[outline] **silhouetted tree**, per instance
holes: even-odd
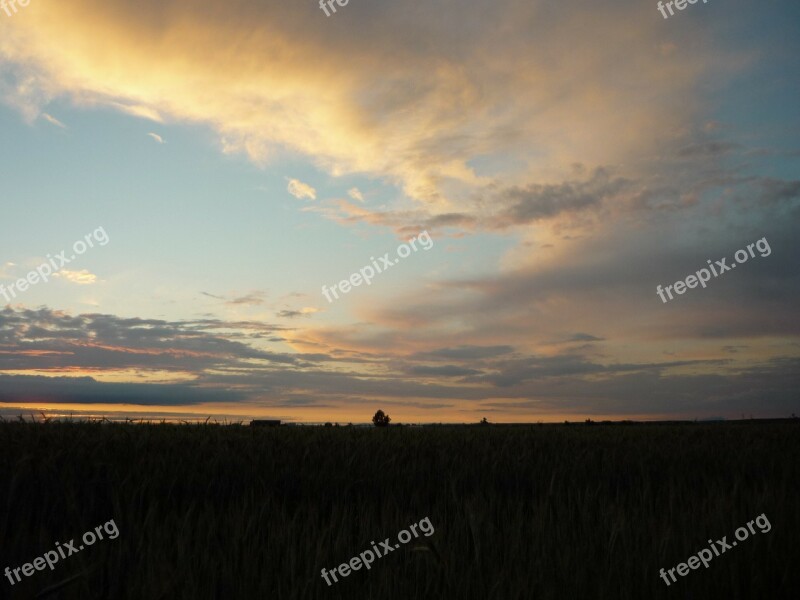
[[[484,417],[480,422],[481,425],[489,425],[489,423],[486,417]]]
[[[378,410],[375,414],[372,419],[373,424],[377,427],[384,427],[388,426],[391,420],[388,414],[385,414],[382,410]]]

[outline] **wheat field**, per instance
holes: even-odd
[[[17,567],[113,518],[121,533],[13,585],[3,577],[1,598],[44,597],[62,599],[396,599],[742,598],[798,598],[800,430],[796,421],[678,424],[387,427],[383,428],[315,427],[252,428],[238,425],[192,425],[6,421],[0,424],[1,569]],[[770,520],[772,531],[754,536],[668,588],[658,576],[659,569],[673,567],[703,547],[763,512]],[[435,530],[329,587],[321,577],[320,569],[336,567],[371,545],[428,516]]]

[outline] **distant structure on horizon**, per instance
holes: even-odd
[[[249,425],[254,427],[261,426],[268,426],[272,427],[281,425],[281,420],[252,420]]]

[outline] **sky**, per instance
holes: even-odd
[[[527,0],[351,0],[328,15],[314,1],[35,0],[0,11],[0,332],[0,417],[31,414],[179,419],[368,422],[379,408],[401,423],[546,422],[593,419],[724,419],[786,417],[800,411],[800,269],[800,60],[800,4],[787,0],[697,2],[665,19],[653,1]],[[700,271],[725,258],[726,268],[699,286]]]

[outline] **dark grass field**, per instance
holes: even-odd
[[[113,519],[121,533],[116,539],[102,541],[12,586],[3,576],[0,597],[28,599],[55,585],[47,599],[226,599],[298,598],[370,599],[665,598],[800,598],[800,427],[797,421],[664,425],[570,425],[392,428],[309,427],[251,428],[242,426],[0,422],[0,569],[20,567],[51,549]],[[333,568],[426,517],[436,530],[432,536],[419,538],[328,587],[320,570]],[[756,534],[668,587],[659,576],[659,568],[672,568],[723,536],[733,541],[735,529],[764,513],[773,529]]]

